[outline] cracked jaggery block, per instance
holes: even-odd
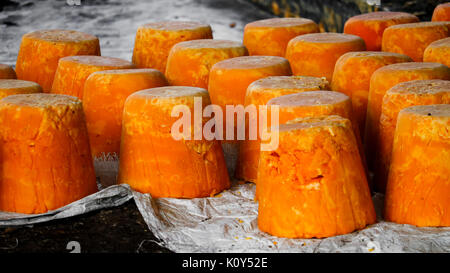
[[[436,7],[433,12],[432,19],[432,21],[450,21],[450,2],[448,3],[444,3],[437,6]]]
[[[315,33],[313,34],[307,34],[299,36],[290,40],[287,48],[286,57],[289,61],[294,75],[303,76],[326,77],[328,81],[331,81],[336,61],[345,53],[353,51],[364,51],[366,50],[364,42],[360,37],[354,35],[338,33]]]
[[[421,22],[419,23],[414,23],[391,26],[384,31],[382,45],[382,50],[384,51],[404,54],[412,58],[416,62],[423,62],[423,55],[425,50],[428,45],[437,40],[449,37],[450,33],[450,22]]]
[[[243,56],[222,61],[215,64],[212,68],[210,73],[208,90],[211,98],[212,103],[221,107],[226,114],[226,106],[244,105],[248,86],[253,82],[260,79],[271,76],[287,76],[291,75],[291,70],[288,62],[286,58],[275,56]],[[224,139],[225,137],[225,130],[227,122],[225,113],[223,119],[224,131]],[[233,128],[237,129],[237,120],[235,119]],[[236,131],[234,135],[236,141]]]
[[[72,56],[61,58],[58,65],[52,87],[51,93],[75,96],[82,100],[83,96],[83,91],[86,79],[94,72],[106,70],[126,69],[135,68],[132,63],[122,59],[110,57],[98,56]]]
[[[225,40],[202,39],[200,40],[196,40],[181,42],[172,47],[169,53],[165,74],[168,80],[171,85],[199,87],[207,89],[208,85],[209,75],[212,66],[218,62],[231,58],[248,55],[248,51],[241,43]]]
[[[308,91],[305,92],[281,96],[268,101],[267,106],[277,105],[279,108],[279,124],[284,124],[290,121],[298,118],[313,117],[336,115],[349,119],[351,122],[360,155],[364,165],[366,161],[357,123],[354,115],[352,111],[351,99],[343,93],[331,91]]]
[[[16,74],[14,70],[11,66],[4,64],[0,64],[0,79],[17,79]]]
[[[185,41],[201,39],[212,39],[213,37],[210,25],[192,21],[163,21],[159,22],[153,22],[139,27],[136,33],[132,62],[139,68],[154,68],[164,73],[166,68],[167,59],[171,48],[177,43]]]
[[[398,12],[381,11],[377,12],[374,12],[353,16],[346,21],[344,27],[344,33],[356,35],[364,39],[368,51],[380,51],[382,46],[382,38],[385,29],[391,26],[401,24],[419,22],[419,18],[415,15],[403,12]]]
[[[119,154],[120,146],[123,107],[128,96],[137,91],[150,88],[166,86],[168,84],[163,74],[157,70],[153,69],[121,69],[119,70],[110,70],[94,72],[87,79],[85,83],[83,95],[83,106],[85,114],[90,141],[92,155],[99,157],[109,154]]]
[[[314,21],[304,18],[271,18],[269,19],[259,20],[247,24],[244,29],[244,44],[248,50],[250,55],[276,56],[285,57],[286,50],[288,42],[293,38],[300,35],[319,32],[319,27]]]
[[[230,183],[221,146],[218,140],[207,141],[204,137],[200,140],[194,140],[194,97],[202,98],[203,107],[210,104],[208,92],[204,89],[192,87],[176,87],[172,86],[149,89],[137,92],[129,96],[125,103],[123,118],[121,150],[120,154],[119,183],[126,183],[139,192],[149,193],[155,198],[163,197],[184,198],[191,198],[212,196],[230,187]],[[190,140],[184,137],[179,140],[173,138],[171,130],[172,126],[180,117],[171,117],[172,109],[178,105],[187,106],[190,110]],[[204,117],[201,123],[202,127],[209,119]]]
[[[97,191],[96,179],[89,145],[89,141],[81,101],[74,97],[62,95],[40,93],[36,94],[11,95],[0,100],[0,121],[2,130],[0,130],[0,139],[2,172],[0,178],[0,210],[23,213],[42,213],[61,207],[84,197]]]
[[[327,90],[328,88],[328,81],[324,78],[301,76],[273,76],[261,79],[254,82],[247,89],[245,100],[245,105],[256,105],[254,106],[266,105],[270,99],[289,94],[293,94],[306,91]],[[252,182],[256,182],[260,148],[260,139],[258,135],[258,140],[251,140],[247,139],[240,143],[239,156],[236,172],[236,176],[241,179]],[[259,120],[257,116],[255,120]]]
[[[425,49],[424,56],[424,62],[435,62],[443,64],[450,67],[450,38],[446,38],[444,39],[438,40],[432,43]]]
[[[438,80],[416,80],[398,84],[388,90],[383,99],[382,110],[380,121],[380,141],[377,145],[376,150],[377,153],[375,165],[375,175],[374,177],[375,185],[379,192],[385,191],[391,159],[391,155],[394,136],[398,113],[403,109],[412,106],[419,105],[446,104],[450,104],[450,81]]]
[[[384,217],[388,221],[419,226],[450,226],[450,132],[450,104],[441,104],[439,105],[413,106],[404,109],[399,112],[392,154],[392,160],[386,192]]]
[[[435,79],[450,80],[450,68],[444,65],[436,63],[424,63],[409,62],[405,63],[401,63],[385,66],[375,71],[371,77],[365,129],[364,140],[366,154],[369,167],[373,169],[374,165],[376,152],[375,147],[379,140],[379,125],[382,107],[382,101],[385,94],[388,90],[399,83],[415,80],[426,80]]]
[[[366,52],[350,52],[343,55],[337,61],[331,84],[331,89],[335,91],[341,92],[349,96],[352,102],[353,112],[357,121],[361,136],[363,137],[366,118],[367,107],[367,103],[369,95],[370,83],[370,79],[373,73],[378,69],[384,66],[396,63],[411,62],[411,58],[405,55],[396,53],[368,51]]]
[[[260,157],[257,188],[257,194],[259,203],[258,218],[258,226],[260,230],[275,236],[293,238],[321,238],[344,234],[363,228],[368,225],[375,223],[376,217],[363,165],[359,156],[356,142],[349,120],[338,116],[326,116],[328,117],[298,119],[296,123],[281,125],[279,129],[279,147],[273,151],[262,151]]]
[[[42,89],[40,85],[34,82],[21,80],[9,79],[3,79],[1,80],[0,81],[0,99],[1,99],[7,96],[21,94],[42,93]]]
[[[62,30],[57,29],[53,30],[41,30],[25,34],[22,38],[16,64],[16,71],[18,79],[27,80],[36,82],[42,86],[44,92],[50,92],[58,64],[59,59],[67,56],[82,55],[100,55],[100,47],[98,38],[89,34],[72,30]]]

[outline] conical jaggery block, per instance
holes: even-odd
[[[287,48],[286,57],[289,61],[294,75],[303,76],[326,77],[331,82],[335,64],[339,57],[348,52],[355,51],[364,51],[366,48],[363,40],[359,37],[354,35],[337,33],[317,33],[298,36],[290,41]]]
[[[307,91],[324,90],[328,90],[328,82],[323,78],[300,76],[274,76],[272,77],[268,77],[255,81],[248,87],[245,99],[245,105],[255,105],[257,108],[262,105],[266,105],[270,99],[289,94],[293,94]],[[260,150],[260,137],[258,135],[256,140],[247,139],[240,143],[239,156],[236,172],[237,178],[252,182],[256,182]],[[254,121],[258,121],[258,116],[256,116]],[[248,124],[248,120],[245,128],[249,128]]]
[[[59,59],[67,56],[82,55],[100,55],[100,47],[98,38],[89,34],[72,30],[45,30],[37,31],[25,34],[22,38],[16,64],[16,71],[18,79],[33,81],[42,86],[44,92],[50,92],[58,64]]]
[[[351,99],[346,95],[338,92],[328,91],[310,91],[282,96],[269,100],[267,104],[269,106],[279,106],[279,124],[284,124],[290,121],[298,118],[313,117],[336,115],[349,119],[351,122],[360,155],[364,165],[365,165],[365,157],[357,123],[352,111]],[[271,111],[269,110],[269,116]]]
[[[149,193],[155,198],[163,197],[186,198],[209,197],[231,187],[222,149],[218,140],[207,140],[203,137],[199,140],[194,140],[196,128],[201,130],[208,119],[200,120],[200,124],[196,124],[194,113],[195,98],[201,99],[201,109],[210,104],[208,92],[204,89],[191,87],[171,87],[150,88],[130,95],[126,101],[124,109],[122,139],[120,157],[119,182],[128,184],[134,189],[140,192]],[[177,141],[174,137],[174,125],[181,117],[171,117],[173,109],[181,106],[191,111],[186,114],[189,122],[184,130],[188,130],[187,135],[181,136]]]
[[[382,107],[382,101],[384,96],[388,90],[399,83],[415,80],[424,80],[435,79],[450,80],[450,68],[441,64],[435,63],[418,63],[410,62],[408,63],[401,63],[385,66],[375,71],[371,77],[369,97],[368,103],[364,138],[365,150],[369,168],[373,169],[376,152],[375,148],[377,143],[379,143],[379,125]]]
[[[439,105],[415,106],[406,108],[399,112],[392,154],[392,160],[386,192],[384,217],[388,221],[419,226],[450,226],[450,135],[450,104],[441,104]]]
[[[444,3],[437,6],[436,7],[434,10],[432,17],[432,21],[450,21],[450,2],[446,3]]]
[[[106,70],[125,69],[135,68],[133,64],[125,60],[117,58],[98,56],[72,56],[66,57],[60,59],[52,87],[51,93],[75,96],[81,99],[83,98],[83,90],[86,79],[94,72]]]
[[[352,101],[353,112],[357,121],[361,136],[363,137],[366,118],[367,107],[367,103],[369,95],[370,85],[370,79],[373,73],[378,69],[384,66],[396,63],[411,62],[411,58],[405,55],[395,53],[366,51],[368,52],[350,52],[343,55],[337,61],[333,75],[333,79],[331,83],[331,89],[335,91],[341,92],[349,96]]]
[[[202,39],[183,42],[176,44],[170,51],[167,63],[165,75],[171,85],[186,86],[190,86],[203,88],[207,89],[210,70],[215,63],[231,58],[248,55],[247,50],[241,43],[225,40]]]
[[[389,168],[391,160],[391,155],[395,129],[397,121],[397,114],[403,109],[412,106],[419,105],[442,104],[450,104],[450,81],[438,80],[416,80],[398,84],[388,90],[383,99],[382,110],[379,127],[380,133],[379,143],[377,143],[376,151],[377,153],[375,164],[375,175],[374,179],[376,188],[381,192],[385,191]]]
[[[163,74],[157,70],[153,69],[121,69],[119,70],[110,70],[94,72],[88,78],[85,83],[83,99],[83,106],[85,114],[90,141],[92,155],[98,157],[109,154],[119,154],[120,146],[123,107],[128,96],[137,91],[157,87],[166,86],[167,82]]]
[[[450,22],[422,22],[418,23],[403,24],[392,26],[386,29],[383,35],[382,48],[383,51],[405,54],[410,57],[416,62],[423,62],[423,55],[425,50],[428,45],[437,40],[449,37],[450,33]]]
[[[138,28],[136,35],[132,60],[135,65],[140,68],[154,68],[164,73],[166,68],[167,59],[171,48],[177,43],[185,41],[201,39],[213,39],[212,30],[210,26],[199,22],[187,21],[160,21],[162,22],[157,22],[146,24]]]
[[[274,56],[243,56],[222,61],[215,64],[212,68],[210,74],[208,90],[213,104],[220,106],[225,114],[227,104],[228,106],[244,105],[248,86],[253,82],[260,79],[271,76],[287,76],[291,75],[289,63],[285,58]],[[224,116],[224,128],[227,122]],[[237,122],[233,121],[236,129]]]
[[[258,175],[257,194],[259,203],[258,216],[258,226],[260,230],[275,236],[293,238],[321,238],[344,234],[363,228],[368,225],[375,223],[376,217],[369,189],[353,132],[349,120],[338,116],[327,116],[329,117],[297,119],[297,123],[280,125],[279,131],[272,133],[279,133],[279,144],[277,150],[261,152]]]
[[[443,64],[449,67],[450,67],[450,38],[446,38],[444,39],[438,40],[432,43],[425,49],[424,56],[424,62],[435,62]]]
[[[248,50],[250,55],[276,56],[285,57],[286,50],[288,42],[293,38],[300,35],[319,32],[319,27],[314,21],[304,18],[271,18],[269,19],[259,20],[247,24],[244,29],[244,44]]]
[[[382,38],[385,29],[391,26],[401,24],[419,22],[419,18],[415,15],[403,12],[396,12],[381,11],[377,12],[372,12],[354,16],[350,18],[345,22],[344,29],[344,33],[356,35],[364,39],[368,51],[380,51],[382,46]]]
[[[1,80],[0,81],[0,99],[12,95],[22,94],[41,93],[42,89],[37,83],[29,81],[18,80],[12,79],[3,79]]]
[[[68,96],[42,93],[40,94],[33,94],[11,95],[0,100],[0,139],[2,172],[0,176],[0,210],[23,213],[42,213],[61,207],[97,191],[97,187],[92,158],[90,154],[89,141],[81,101],[74,97]]]
[[[14,70],[11,66],[4,64],[0,64],[0,79],[17,79],[16,74]]]

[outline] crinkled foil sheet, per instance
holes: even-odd
[[[117,161],[113,160],[96,161],[96,170],[100,177],[102,191],[94,194],[54,211],[37,215],[28,215],[0,212],[0,226],[7,226],[28,225],[78,215],[102,208],[118,206],[133,197],[138,208],[149,228],[160,241],[159,244],[175,252],[364,252],[370,253],[385,252],[450,252],[450,228],[423,228],[386,222],[379,218],[377,223],[357,232],[345,235],[322,239],[288,239],[274,237],[259,231],[257,225],[257,214],[258,204],[254,201],[255,185],[250,183],[240,183],[235,181],[232,188],[214,197],[190,199],[177,199],[167,198],[153,199],[149,194],[143,194],[133,191],[127,185],[113,185],[117,172]],[[380,215],[384,196],[377,194],[373,197],[378,216]]]

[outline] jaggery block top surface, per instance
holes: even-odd
[[[313,33],[311,34],[307,34],[298,36],[292,39],[291,41],[296,42],[319,43],[332,43],[336,44],[343,43],[350,43],[364,41],[358,36],[350,34],[338,33]]]
[[[78,31],[72,30],[53,29],[51,30],[41,30],[32,32],[25,34],[25,37],[40,40],[51,42],[59,43],[78,42],[97,40],[98,38],[90,34]]]
[[[393,94],[391,93],[402,94],[412,94],[410,93],[419,94],[435,94],[443,92],[450,92],[450,81],[436,79],[432,80],[416,80],[405,82],[400,83],[391,88],[387,93]]]
[[[389,29],[408,29],[406,30],[415,29],[433,28],[445,26],[450,27],[450,22],[415,22],[417,23],[397,24],[399,25],[390,26]]]
[[[425,105],[413,106],[405,108],[401,110],[401,113],[406,114],[411,114],[419,116],[428,117],[430,118],[435,117],[450,119],[450,104],[437,104],[433,105]]]
[[[410,60],[412,61],[409,57],[403,54],[395,53],[391,52],[375,51],[354,51],[352,52],[348,52],[343,55],[342,54],[342,58],[359,58],[363,59],[370,58],[377,58],[382,59],[386,57],[401,58],[405,58],[405,60]]]
[[[331,115],[327,116],[315,117],[310,117],[298,118],[290,121],[284,124],[279,125],[278,132],[284,132],[309,129],[320,127],[333,127],[337,126],[344,127],[349,127],[351,122],[347,119],[337,115]]]
[[[161,87],[142,90],[137,92],[132,95],[135,98],[152,99],[156,98],[157,99],[166,99],[186,97],[191,97],[200,96],[202,97],[209,94],[205,89],[196,87],[180,86],[167,86],[165,87]]]
[[[81,105],[81,101],[76,97],[64,95],[57,94],[39,93],[33,94],[26,94],[14,95],[8,96],[0,100],[0,107],[7,106],[12,106],[40,108],[56,107],[60,106],[77,105]]]
[[[98,71],[93,73],[90,75],[94,74],[99,75],[99,74],[104,75],[113,75],[117,74],[121,75],[134,74],[138,74],[143,73],[141,74],[151,73],[155,73],[159,74],[161,73],[160,71],[156,69],[146,68],[142,68],[140,69],[117,69]]]
[[[279,28],[290,27],[308,25],[312,24],[315,25],[315,22],[312,20],[304,18],[272,18],[268,19],[265,19],[252,22],[247,24],[248,27],[257,28]]]
[[[409,71],[426,70],[443,69],[447,70],[447,68],[450,72],[450,69],[444,65],[439,63],[425,62],[405,62],[403,63],[398,63],[385,66],[377,70],[375,73],[383,72],[404,71]]]
[[[325,77],[319,78],[320,77],[300,76],[271,76],[264,78],[260,79],[254,82],[249,86],[249,90],[256,90],[261,92],[268,91],[283,89],[291,89],[308,90],[310,89],[315,90],[319,89],[324,91],[328,86],[328,82]]]
[[[240,56],[242,57],[237,57],[224,60],[215,64],[213,69],[255,69],[274,66],[281,65],[289,65],[288,60],[282,57],[274,56]]]
[[[39,84],[35,83],[35,82],[23,80],[9,79],[0,79],[0,90],[9,89],[36,88],[40,88]]]
[[[403,12],[382,11],[377,11],[379,12],[372,12],[359,15],[353,16],[353,20],[356,19],[363,21],[378,21],[397,20],[408,19],[412,18],[412,19],[416,18],[418,21],[418,18],[414,15],[409,13]]]
[[[343,102],[350,99],[348,96],[342,93],[333,91],[307,91],[305,92],[297,93],[283,96],[271,99],[267,104],[270,105],[296,106],[326,105],[334,104]]]
[[[193,21],[160,21],[158,22],[154,22],[143,25],[142,28],[146,28],[151,29],[165,31],[175,31],[190,30],[194,30],[200,28],[210,28],[210,25],[199,22]]]
[[[131,67],[133,66],[130,62],[123,59],[118,58],[101,56],[87,55],[81,55],[79,56],[70,56],[61,58],[60,61],[65,62],[71,62],[81,64],[81,65],[96,66],[109,67],[107,66],[114,67]]]
[[[196,40],[192,40],[178,43],[173,47],[179,49],[181,48],[186,49],[226,49],[230,48],[243,47],[242,43],[234,41],[227,40],[211,39],[200,39]]]
[[[427,47],[431,48],[442,47],[449,48],[450,46],[450,37],[442,39],[433,42]]]

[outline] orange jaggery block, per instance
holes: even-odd
[[[257,106],[260,105],[266,105],[269,100],[273,98],[285,95],[308,91],[327,90],[329,89],[329,82],[324,78],[304,76],[269,76],[255,81],[250,84],[247,89],[244,102],[244,105],[248,105],[253,104]]]
[[[0,122],[1,126],[0,135],[1,157],[2,172],[0,176],[0,210],[23,213],[42,213],[61,207],[97,191],[97,187],[92,158],[90,154],[89,141],[81,101],[74,97],[54,94],[39,93],[31,94],[11,95],[0,100]]]
[[[124,105],[122,140],[120,155],[119,183],[126,183],[139,192],[149,193],[155,198],[163,197],[186,198],[206,197],[214,195],[230,187],[230,183],[222,149],[218,140],[206,140],[203,136],[201,140],[194,140],[195,129],[194,110],[194,99],[199,98],[203,102],[200,106],[204,107],[210,104],[208,92],[204,89],[192,87],[171,86],[149,89],[137,92],[129,96]],[[172,126],[179,118],[170,115],[176,105],[183,105],[189,109],[191,113],[186,113],[192,122],[188,124],[190,131],[179,140],[174,139]],[[207,122],[208,118],[200,120],[202,127]]]
[[[383,51],[398,53],[407,55],[412,58],[416,62],[422,62],[425,49],[428,45],[437,40],[449,37],[450,33],[450,22],[422,22],[418,23],[411,23],[392,26],[386,29],[383,35],[382,46]]]
[[[362,160],[365,166],[365,157],[357,123],[352,111],[351,99],[346,95],[339,92],[329,91],[309,91],[299,93],[281,96],[268,101],[267,106],[279,106],[279,124],[284,124],[290,121],[298,118],[313,117],[336,115],[349,119],[351,121],[357,144]],[[271,112],[269,108],[269,114]]]
[[[243,56],[225,60],[217,63],[211,69],[209,80],[208,90],[210,94],[212,103],[219,105],[225,110],[225,105],[233,105],[244,104],[246,96],[247,89],[251,83],[264,78],[272,76],[288,76],[292,75],[288,60],[282,57],[274,56]]]
[[[226,106],[244,105],[247,89],[252,82],[270,76],[291,76],[291,70],[287,59],[276,56],[243,56],[225,60],[215,64],[211,69],[208,88],[212,103],[221,107],[225,114]],[[224,126],[226,121],[224,118]]]
[[[16,74],[14,70],[11,66],[4,64],[0,64],[0,79],[17,79]]]
[[[376,148],[379,142],[379,125],[382,108],[382,104],[383,98],[387,91],[394,86],[400,83],[415,80],[426,80],[435,79],[450,80],[450,68],[444,65],[436,63],[423,63],[408,62],[404,63],[399,63],[385,66],[375,71],[371,77],[365,129],[364,141],[366,154],[369,168],[373,169],[376,152]]]
[[[375,174],[374,179],[376,188],[381,192],[385,191],[391,159],[391,155],[394,138],[394,133],[397,121],[398,113],[403,109],[412,106],[419,105],[446,104],[450,104],[450,81],[440,80],[416,80],[398,84],[388,90],[383,99],[382,109],[379,128],[380,132],[379,145],[376,149],[377,154],[375,164]]]
[[[433,12],[432,19],[432,21],[450,21],[450,2],[448,2],[436,6],[436,7]]]
[[[248,86],[245,99],[245,105],[255,105],[256,107],[267,104],[270,99],[289,94],[293,94],[307,91],[326,90],[328,89],[328,83],[325,78],[321,78],[302,76],[271,76],[255,81]],[[258,135],[256,140],[246,139],[240,143],[239,156],[236,172],[237,178],[256,183],[260,149],[260,137]],[[258,122],[258,117],[255,117],[254,121]],[[246,128],[249,128],[248,124],[248,120]]]
[[[384,217],[388,221],[419,226],[450,226],[450,141],[450,104],[440,104],[438,105],[414,106],[403,109],[399,112],[392,154],[392,160],[386,192]]]
[[[202,39],[200,40],[193,40],[179,43],[172,47],[169,54],[165,74],[168,80],[171,85],[188,86],[207,88],[210,70],[215,63],[231,58],[248,55],[248,51],[241,43],[225,40]]]
[[[349,233],[376,222],[376,216],[362,162],[359,156],[356,141],[349,120],[338,116],[329,116],[325,117],[297,119],[295,123],[279,125],[279,144],[277,149],[272,151],[261,151],[258,176],[258,181],[256,189],[259,203],[258,218],[258,226],[260,230],[275,236],[293,238],[320,238]]]
[[[424,55],[424,62],[435,62],[443,64],[449,67],[450,67],[450,36],[449,38],[445,38],[431,43],[425,50]]]
[[[132,61],[138,68],[154,68],[164,73],[166,68],[167,59],[171,48],[177,43],[185,41],[201,39],[212,39],[213,37],[210,25],[192,21],[161,21],[147,24],[139,27],[136,34]]]
[[[80,55],[100,55],[100,47],[98,38],[89,34],[72,30],[64,30],[56,29],[54,30],[41,30],[25,34],[22,38],[16,64],[16,71],[18,79],[33,81],[41,85],[45,92],[50,92],[58,64],[59,59],[67,56]]]
[[[1,79],[0,82],[0,99],[12,95],[22,94],[41,93],[42,89],[40,85],[34,82],[21,80],[9,79]]]
[[[319,27],[314,21],[304,18],[272,18],[268,19],[260,20],[247,24],[244,29],[244,39],[243,37],[244,44],[248,50],[250,55],[255,55],[276,56],[285,57],[286,50],[288,42],[293,38],[300,35],[319,32]]]
[[[372,12],[354,16],[350,18],[345,22],[344,29],[344,33],[356,35],[364,39],[368,51],[380,51],[382,46],[382,39],[384,30],[389,27],[395,25],[409,23],[419,22],[419,18],[413,14],[401,12],[378,11],[380,12]]]
[[[411,62],[411,58],[405,55],[396,53],[382,52],[367,51],[365,52],[350,52],[343,55],[339,58],[336,64],[331,85],[332,90],[344,93],[350,97],[352,102],[353,112],[357,121],[361,136],[363,137],[366,118],[368,95],[369,97],[370,79],[373,73],[378,69],[384,66],[396,63]]]
[[[54,81],[52,86],[51,93],[60,94],[64,94],[77,97],[81,99],[83,98],[83,90],[86,79],[94,72],[106,70],[125,69],[134,68],[133,64],[125,60],[117,58],[100,56],[89,56],[72,56],[61,58],[56,71]]]
[[[122,124],[122,116],[124,104],[128,96],[137,91],[157,87],[166,86],[168,84],[163,74],[157,70],[153,69],[122,69],[118,70],[110,70],[94,72],[87,79],[84,87],[83,104],[90,141],[92,155],[98,157],[109,154],[119,154]]]
[[[339,57],[348,52],[355,51],[363,51],[366,49],[363,39],[355,35],[336,33],[316,33],[312,34],[307,34],[299,36],[290,40],[287,48],[286,57],[289,61],[294,75],[303,76],[325,77],[331,82],[335,64]]]

